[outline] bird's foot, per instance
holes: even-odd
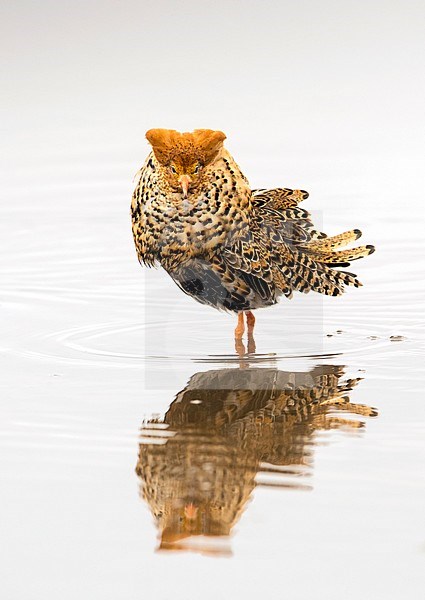
[[[244,343],[242,339],[237,339],[235,336],[235,350],[239,357],[243,358],[246,354],[246,348]]]
[[[256,350],[256,345],[253,336],[248,336],[248,343],[246,347],[242,339],[235,339],[235,350],[240,359],[239,363],[241,368],[249,368],[250,364],[246,359],[250,354],[254,354]]]
[[[254,354],[256,351],[256,345],[254,337],[252,333],[248,333],[248,353],[250,354]]]
[[[238,315],[238,322],[237,326],[235,330],[235,349],[237,353],[240,357],[246,355],[246,348],[242,340],[245,329],[244,316],[244,312],[240,312]],[[256,346],[254,338],[253,333],[255,322],[255,317],[251,311],[246,311],[245,313],[246,317],[248,338],[248,354],[255,353],[256,349]]]

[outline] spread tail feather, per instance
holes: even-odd
[[[323,252],[327,251],[336,250],[342,248],[355,241],[361,237],[362,233],[359,229],[354,229],[334,236],[328,237],[327,236],[321,239],[312,241],[305,246],[308,250],[315,251]]]
[[[345,247],[360,238],[362,234],[359,229],[355,229],[333,236],[313,240],[301,247],[311,258],[326,265],[339,266],[348,266],[351,261],[359,259],[372,254],[375,250],[374,246],[370,245],[361,246],[350,249],[338,250]]]
[[[339,251],[309,251],[309,255],[316,260],[327,265],[340,266],[348,266],[351,261],[359,259],[372,254],[375,250],[374,246],[368,245],[366,246],[360,246],[352,249]]]
[[[328,265],[322,260],[304,251],[292,249],[291,258],[287,256],[285,261],[281,264],[279,268],[273,270],[273,279],[276,286],[283,292],[285,296],[290,297],[294,290],[306,293],[312,290],[325,295],[332,296],[338,296],[342,294],[345,286],[350,286],[359,287],[362,285],[355,274],[344,271],[336,270]]]

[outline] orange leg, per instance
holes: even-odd
[[[256,346],[253,333],[254,333],[255,319],[254,315],[251,311],[247,311],[246,313],[246,317],[248,332],[248,353],[253,354],[256,350]]]
[[[238,316],[238,323],[236,328],[235,329],[235,340],[241,340],[243,336],[245,330],[244,321],[244,313],[239,311]]]
[[[240,357],[246,355],[246,350],[242,340],[243,335],[245,331],[244,314],[246,315],[247,328],[248,338],[248,353],[255,353],[256,349],[255,341],[253,335],[254,328],[255,322],[255,317],[251,311],[245,311],[245,313],[243,312],[238,313],[238,322],[237,326],[235,330],[235,348]]]
[[[253,336],[253,334],[255,323],[255,318],[254,314],[250,311],[247,311],[246,314],[246,318],[248,329],[248,336]]]
[[[244,312],[239,312],[238,315],[238,323],[235,329],[235,350],[239,356],[244,356],[246,352],[242,339],[245,330],[244,323]]]

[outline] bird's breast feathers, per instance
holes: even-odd
[[[148,251],[161,261],[161,257],[177,250],[186,252],[188,257],[212,250],[227,243],[236,236],[241,229],[248,224],[249,219],[251,191],[245,179],[236,175],[235,170],[230,167],[229,160],[225,159],[218,162],[205,179],[203,186],[190,192],[185,199],[181,193],[168,188],[160,179],[152,161],[147,161],[140,174],[140,179],[133,198],[132,213],[135,239],[140,241],[139,254]]]

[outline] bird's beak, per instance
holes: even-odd
[[[187,175],[181,175],[179,179],[179,182],[181,186],[183,193],[184,197],[187,198],[189,186],[192,181],[190,177]]]

